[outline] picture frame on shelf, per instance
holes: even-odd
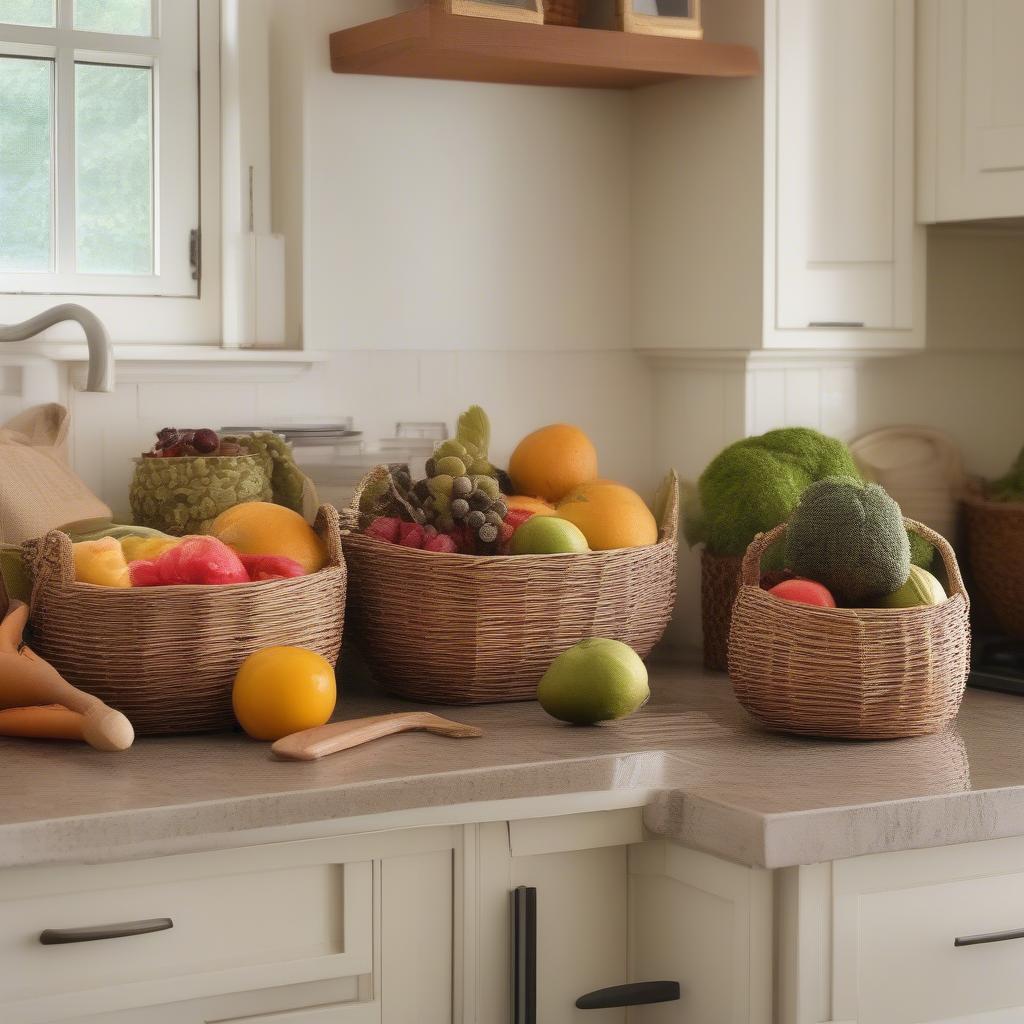
[[[616,0],[619,26],[623,32],[644,34],[661,35],[698,40],[703,38],[703,30],[701,22],[701,0]]]
[[[544,12],[542,0],[430,0],[446,13],[461,16],[486,18],[523,23],[543,24]]]

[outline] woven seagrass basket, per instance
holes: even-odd
[[[346,571],[340,545],[339,516],[331,505],[320,507],[315,526],[328,547],[328,567],[304,577],[232,585],[176,586],[118,589],[75,582],[70,538],[57,530],[24,545],[22,552],[33,581],[31,601],[32,647],[74,684],[126,714],[139,735],[211,731],[234,726],[231,698],[233,679],[242,661],[258,649],[279,644],[309,648],[334,663],[341,644],[346,588]]]
[[[752,716],[770,728],[793,733],[835,738],[884,739],[922,735],[938,731],[957,714],[969,671],[970,653],[969,601],[952,548],[944,538],[921,524],[905,518],[906,527],[928,540],[941,554],[948,577],[951,596],[941,605],[899,609],[829,609],[799,604],[774,597],[759,586],[759,562],[769,546],[785,534],[786,523],[754,538],[743,559],[740,591],[733,608],[729,648],[729,671],[737,698]]]
[[[414,700],[448,704],[468,704],[535,699],[538,682],[554,657],[584,638],[599,636],[621,640],[645,658],[663,633],[671,615],[676,589],[678,486],[672,485],[657,545],[580,554],[485,556],[441,553],[401,547],[357,533],[360,487],[343,521],[342,542],[351,579],[349,619],[354,636],[378,684],[391,693]]]
[[[964,504],[970,574],[1002,629],[1011,637],[1024,638],[1024,504],[988,500],[976,493],[964,497]]]
[[[701,554],[701,600],[703,643],[703,665],[711,671],[725,671],[727,666],[728,641],[733,603],[738,594],[741,556],[715,555],[704,549]]]

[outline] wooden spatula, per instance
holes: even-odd
[[[452,738],[474,738],[483,735],[479,728],[454,722],[428,712],[403,712],[347,721],[331,723],[288,735],[273,743],[272,752],[280,758],[300,760],[313,760],[393,734],[409,731],[424,731]]]

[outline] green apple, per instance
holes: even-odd
[[[590,550],[586,538],[580,529],[571,522],[551,516],[534,515],[519,526],[512,536],[510,550],[513,555],[568,553],[582,553]]]
[[[626,644],[608,638],[591,638],[580,642],[555,658],[539,683],[537,697],[543,708],[554,718],[574,724],[591,724],[627,717],[646,703],[650,696],[647,669],[638,654]]]
[[[939,581],[928,571],[916,565],[911,565],[910,574],[906,583],[893,593],[877,599],[872,603],[876,608],[901,609],[922,606],[932,606],[940,604],[947,600],[946,592]]]

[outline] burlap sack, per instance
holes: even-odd
[[[15,544],[44,535],[47,531],[72,523],[94,520],[110,520],[112,512],[69,467],[66,450],[70,416],[66,408],[58,404],[35,406],[11,420],[0,429],[0,543]]]

